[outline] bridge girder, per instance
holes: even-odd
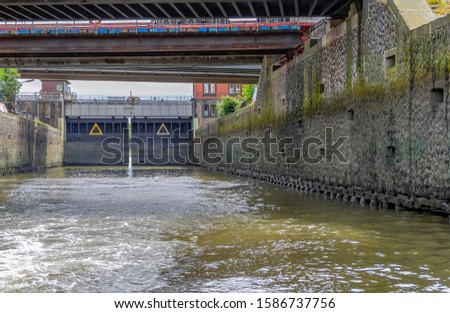
[[[163,56],[158,57],[136,56],[126,57],[122,56],[106,57],[50,57],[46,56],[42,57],[6,57],[0,58],[0,67],[8,68],[12,67],[17,68],[47,68],[76,67],[86,67],[121,66],[125,68],[131,66],[138,66],[167,65],[174,66],[178,65],[191,66],[216,66],[235,65],[239,66],[246,65],[258,65],[262,63],[263,57],[259,55],[239,56],[232,56],[171,56],[167,57]]]
[[[282,35],[275,33],[246,33],[229,35],[209,34],[161,36],[110,36],[106,37],[90,36],[85,36],[19,37],[9,37],[1,39],[0,58],[51,57],[112,57],[149,56],[182,56],[251,55],[282,54],[303,44],[300,33],[290,32]]]
[[[116,19],[166,18],[173,19],[188,18],[255,17],[311,16],[329,16],[333,18],[342,18],[346,16],[351,3],[356,3],[360,9],[362,0],[221,0],[217,1],[205,0],[72,0],[31,0],[27,1],[3,0],[0,4],[0,20],[45,20]]]
[[[20,76],[25,79],[31,78],[45,80],[77,80],[100,81],[121,81],[140,82],[195,83],[232,83],[257,84],[259,80],[259,74],[242,74],[238,72],[225,74],[223,73],[205,72],[201,73],[195,72],[163,72],[159,71],[149,72],[134,72],[123,70],[112,71],[94,70],[90,71],[79,69],[78,70],[48,71],[41,69],[23,69]]]

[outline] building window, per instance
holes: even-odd
[[[241,93],[241,84],[237,84],[235,85],[236,87],[236,94],[240,95]]]
[[[207,84],[209,83],[204,83],[203,86],[204,95],[215,95],[216,93],[216,85],[215,83]]]
[[[203,105],[203,117],[209,117],[209,105],[205,104],[207,105]]]
[[[217,110],[216,105],[212,105],[211,108],[211,115],[212,117],[216,117],[217,115]]]
[[[235,94],[235,85],[234,84],[230,84],[229,87],[229,94]]]

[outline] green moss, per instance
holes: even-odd
[[[357,80],[356,84],[351,90],[347,90],[343,93],[324,100],[318,105],[305,109],[305,116],[309,116],[321,114],[326,115],[335,115],[356,107],[362,107],[368,104],[375,102],[379,103],[380,105],[390,103],[397,97],[407,96],[409,80],[407,76],[397,76],[391,79],[385,84],[380,83],[370,84],[361,79]]]
[[[433,10],[435,14],[440,15],[446,15],[450,14],[450,4],[448,1],[444,0],[427,0],[428,3]]]
[[[261,115],[256,112],[254,107],[247,107],[248,111],[244,113],[239,111],[232,115],[228,118],[219,120],[219,126],[218,133],[221,135],[230,134],[246,130],[262,130],[273,127],[277,127],[282,126],[286,124],[286,117],[283,115],[276,115],[272,113],[269,110],[263,111]]]
[[[408,96],[411,81],[417,86],[428,84],[434,77],[442,77],[450,72],[450,52],[448,48],[448,33],[444,30],[438,30],[430,36],[425,36],[415,39],[408,33],[400,33],[397,44],[397,62],[395,70],[386,72],[386,79],[381,78],[379,82],[366,82],[364,73],[371,70],[362,66],[357,67],[358,78],[354,84],[353,71],[352,37],[348,34],[346,60],[346,76],[345,89],[341,94],[325,98],[321,88],[322,77],[321,76],[319,58],[322,51],[315,47],[308,53],[295,60],[302,63],[303,83],[299,88],[303,88],[303,98],[293,112],[276,114],[274,91],[277,74],[272,73],[272,66],[267,58],[264,64],[265,70],[261,81],[265,83],[260,86],[265,100],[261,108],[261,113],[252,108],[249,113],[239,112],[230,120],[219,122],[219,134],[228,134],[244,130],[263,129],[274,126],[282,126],[297,120],[303,116],[324,115],[334,115],[344,112],[349,109],[374,105],[389,107],[404,103],[396,100]],[[368,52],[363,51],[363,62]],[[364,50],[368,47],[362,46]]]

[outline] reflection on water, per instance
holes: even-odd
[[[135,168],[131,179],[126,168],[63,168],[49,170],[45,173],[2,178],[0,182],[0,291],[5,292],[318,292],[450,292],[450,228],[442,217],[406,212],[401,213],[372,211],[366,208],[322,199],[320,195],[302,194],[262,183],[205,171],[201,169],[187,167],[183,168]]]

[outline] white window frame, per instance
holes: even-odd
[[[236,93],[237,94],[241,94],[241,84],[237,84],[235,85]]]
[[[202,107],[203,117],[209,117],[210,111],[209,105],[208,104],[204,104]]]
[[[235,94],[235,85],[233,84],[229,84],[229,94]]]

